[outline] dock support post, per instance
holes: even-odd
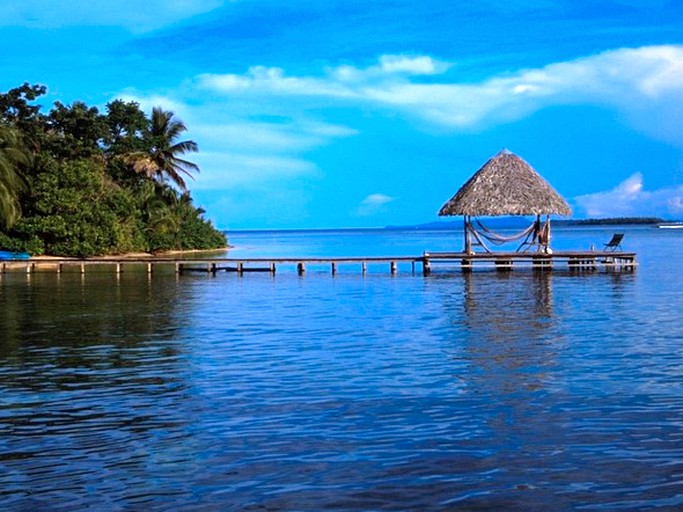
[[[244,269],[243,264],[244,263],[240,261],[237,265],[237,272],[240,277],[243,276]]]
[[[273,277],[276,273],[276,264],[273,262],[271,262],[270,265],[270,272]]]
[[[177,262],[175,264],[175,271],[176,275],[181,275],[182,273],[182,264]]]
[[[426,257],[424,257],[422,262],[423,270],[423,276],[429,276],[431,273],[431,267],[429,259]]]
[[[297,265],[297,272],[299,276],[300,276],[304,275],[305,271],[305,263],[301,262],[300,261]]]
[[[121,274],[122,272],[122,264],[120,263],[116,263],[115,266],[115,271],[117,275]]]
[[[546,257],[532,257],[532,269],[540,271],[545,271],[552,270],[552,260]]]
[[[466,258],[461,260],[461,270],[464,272],[471,272],[472,270],[472,260]]]
[[[153,269],[152,263],[147,263],[147,273],[152,275]]]
[[[332,276],[335,276],[336,274],[337,269],[336,266],[336,262],[331,262],[331,270]]]
[[[513,265],[511,260],[497,260],[494,262],[496,270],[500,272],[505,271],[511,271],[512,269],[512,265]]]
[[[80,271],[81,275],[84,275],[85,273],[85,264],[81,263],[80,266]]]
[[[395,275],[397,272],[397,265],[395,261],[391,261],[390,266],[390,271],[392,275]]]
[[[367,272],[367,264],[364,260],[361,264],[361,267],[362,275],[365,276]]]

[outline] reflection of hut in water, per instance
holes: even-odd
[[[495,274],[478,287],[471,273],[464,273],[464,308],[468,322],[482,321],[491,327],[490,332],[496,326],[500,327],[499,335],[503,336],[513,324],[518,324],[520,318],[535,319],[529,324],[533,328],[540,319],[539,328],[545,328],[547,319],[554,317],[552,290],[552,278],[551,273],[541,272],[531,274],[531,281],[518,279],[510,280],[508,274]],[[520,310],[516,310],[518,305],[522,305],[524,313]],[[505,303],[505,307],[500,306]]]
[[[464,294],[463,298],[464,316],[460,317],[466,329],[460,339],[463,345],[463,357],[481,370],[480,377],[476,383],[479,388],[488,389],[492,395],[503,396],[523,390],[536,390],[545,386],[549,370],[555,363],[558,346],[562,344],[562,333],[554,309],[552,288],[554,275],[550,272],[536,272],[517,275],[514,279],[508,274],[494,273],[475,276],[471,273],[463,273]]]
[[[540,251],[549,252],[550,228],[550,214],[571,215],[571,209],[563,198],[523,159],[507,150],[502,150],[481,167],[440,210],[439,215],[462,215],[464,219],[465,253],[472,253],[472,244],[481,246],[488,252],[490,252],[483,239],[497,245],[524,239],[517,251],[536,246]],[[503,236],[488,229],[475,217],[484,216],[535,216],[533,223],[526,230],[511,236]],[[546,215],[545,223],[541,224],[541,215]]]

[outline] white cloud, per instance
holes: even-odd
[[[222,123],[218,122],[210,123],[200,121],[192,124],[192,131],[195,136],[210,147],[221,147],[227,150],[243,151],[248,150],[264,153],[297,153],[325,145],[333,138],[350,136],[358,132],[342,126],[311,122],[268,123],[241,119],[227,119]]]
[[[578,196],[573,199],[578,208],[585,216],[590,218],[613,217],[650,216],[669,218],[679,218],[683,213],[683,186],[661,189],[653,191],[644,191],[644,181],[641,173],[635,173],[611,190]]]
[[[230,96],[244,95],[282,97],[304,97],[311,103],[316,97],[358,104],[369,104],[421,118],[437,125],[458,129],[481,127],[521,119],[545,107],[560,104],[593,104],[610,107],[627,115],[635,127],[683,145],[683,132],[678,127],[683,101],[683,46],[664,45],[636,48],[618,49],[570,61],[550,64],[542,68],[528,69],[474,83],[452,81],[453,73],[444,74],[452,65],[426,56],[380,56],[378,65],[362,68],[347,65],[326,69],[321,76],[289,76],[280,68],[251,67],[245,75],[201,75],[196,79],[199,87]],[[416,79],[416,75],[432,75],[428,84]]]
[[[192,191],[211,190],[257,189],[265,187],[280,187],[286,182],[295,182],[303,178],[315,178],[321,176],[321,170],[304,156],[306,152],[328,144],[335,139],[356,135],[356,131],[345,126],[331,124],[309,119],[302,116],[298,119],[286,119],[275,122],[254,121],[232,113],[230,108],[214,103],[199,105],[162,95],[146,96],[129,91],[116,96],[124,101],[137,102],[144,111],[149,113],[155,105],[171,111],[189,127],[182,137],[194,140],[199,145],[199,152],[189,158],[198,164],[201,170],[188,185]]]
[[[386,73],[404,73],[412,75],[432,75],[441,73],[447,70],[451,65],[437,60],[427,56],[419,56],[413,57],[402,55],[385,55],[380,57],[380,69]]]
[[[376,214],[382,211],[387,204],[395,200],[396,198],[380,193],[375,193],[369,195],[362,200],[355,211],[355,216],[368,216]]]
[[[315,177],[320,173],[314,164],[303,159],[283,155],[267,154],[260,155],[245,153],[240,154],[227,151],[223,152],[202,151],[191,159],[200,166],[201,172],[190,186],[191,190],[234,190],[238,188],[260,189],[264,187],[277,186],[291,180],[299,180],[303,177]]]
[[[13,0],[3,2],[0,26],[19,26],[31,28],[61,28],[67,26],[119,26],[134,32],[143,32],[159,28],[184,19],[219,8],[225,4],[227,0],[146,0],[142,3],[138,0],[50,0],[48,7],[45,2],[32,2],[24,0]]]
[[[137,101],[149,112],[153,105],[161,105],[175,112],[189,127],[188,137],[198,141],[200,152],[196,159],[202,171],[190,188],[200,191],[220,190],[233,195],[256,190],[292,190],[322,176],[326,171],[313,163],[308,153],[339,138],[356,135],[356,129],[320,120],[328,108],[377,108],[418,118],[449,129],[467,129],[520,119],[544,107],[560,104],[590,104],[607,105],[626,115],[634,127],[677,142],[683,147],[683,131],[678,126],[683,114],[683,46],[658,46],[612,51],[589,57],[490,78],[477,83],[457,82],[449,63],[422,56],[381,56],[376,65],[362,68],[347,65],[324,70],[321,76],[289,76],[280,68],[251,67],[245,75],[200,75],[166,95],[144,96],[128,91],[123,99]],[[678,188],[644,191],[642,174],[635,174],[612,190],[576,197],[577,211],[591,217],[647,215],[680,217],[683,212],[683,190]],[[364,198],[351,213],[361,217],[385,213],[394,198],[377,192]]]
[[[197,77],[197,86],[226,94],[246,93],[252,95],[258,94],[320,96],[335,98],[353,98],[361,100],[367,96],[367,92],[364,88],[374,83],[381,84],[407,76],[433,75],[442,73],[449,69],[451,64],[425,56],[384,55],[379,58],[379,65],[362,69],[347,65],[325,69],[325,77],[288,77],[283,69],[275,67],[251,66],[244,75],[230,74],[202,74]]]

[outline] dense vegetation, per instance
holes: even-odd
[[[226,237],[203,218],[204,210],[193,205],[186,180],[199,170],[196,165],[182,158],[186,153],[197,151],[195,142],[178,140],[187,127],[171,113],[156,107],[148,118],[137,103],[115,100],[106,105],[105,113],[80,101],[67,106],[57,101],[47,114],[34,102],[47,91],[44,86],[25,84],[0,95],[0,249],[27,251],[34,255],[45,254],[82,257],[135,251],[156,252],[169,250],[208,249],[227,246]]]

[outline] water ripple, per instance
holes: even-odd
[[[539,274],[530,272],[511,277],[492,272],[475,275],[400,276],[343,274],[336,276],[254,275],[240,281],[232,276],[183,278],[135,276],[89,278],[37,276],[29,283],[13,275],[0,280],[0,306],[4,311],[0,349],[0,502],[5,510],[430,510],[475,509],[542,510],[677,508],[683,506],[683,361],[679,346],[683,333],[670,307],[672,285],[661,283],[656,294],[642,284],[649,274],[635,276]]]

